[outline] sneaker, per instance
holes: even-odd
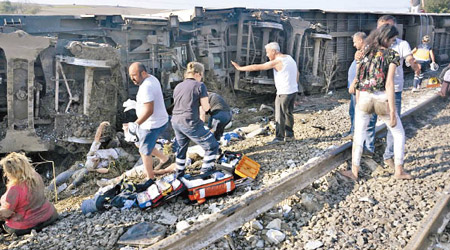
[[[289,136],[284,138],[284,142],[291,142],[295,140],[295,137],[293,136]]]
[[[268,145],[283,144],[284,144],[284,140],[282,139],[276,138],[271,141],[266,143]]]
[[[417,88],[413,87],[412,90],[412,92],[414,92],[418,91]]]

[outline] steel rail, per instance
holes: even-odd
[[[348,142],[330,151],[324,152],[324,155],[309,161],[296,172],[285,179],[279,180],[269,186],[250,196],[244,198],[202,221],[194,224],[190,227],[181,231],[171,235],[145,249],[149,250],[158,249],[200,249],[205,247],[240,227],[245,223],[255,218],[259,215],[267,211],[279,203],[300,191],[336,168],[347,160],[351,158],[352,142]],[[402,116],[402,121],[404,121],[419,111],[430,106],[431,103],[438,99],[439,95],[433,95],[432,97],[407,111]],[[376,135],[379,136],[386,131],[386,126],[383,124],[376,127]]]
[[[407,245],[404,249],[412,250],[416,250],[429,249],[433,245],[433,241],[429,237],[437,233],[442,231],[449,222],[450,218],[450,185],[445,188],[444,195],[440,196],[435,205],[429,212],[428,216],[423,219],[421,223],[416,232]]]

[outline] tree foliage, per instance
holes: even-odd
[[[424,1],[425,7],[425,11],[428,13],[450,13],[450,0],[421,0]]]
[[[41,8],[38,5],[34,5],[25,3],[11,3],[10,1],[6,0],[7,1],[0,2],[0,14],[35,14],[39,12]]]

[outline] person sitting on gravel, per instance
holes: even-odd
[[[2,168],[7,179],[7,189],[5,193],[1,198],[0,219],[5,221],[4,230],[10,234],[15,234],[18,236],[28,234],[33,230],[39,230],[55,222],[59,216],[54,206],[46,198],[44,194],[44,184],[42,178],[34,169],[31,164],[29,159],[23,154],[13,152],[3,158],[0,162]]]
[[[294,119],[293,114],[294,104],[298,90],[298,82],[299,74],[297,64],[293,58],[289,55],[281,54],[279,44],[275,42],[271,42],[265,46],[266,54],[270,61],[262,64],[256,64],[244,66],[241,66],[235,62],[231,61],[232,65],[239,71],[260,71],[273,69],[275,86],[277,91],[276,93],[275,106],[276,138],[267,144],[276,144],[294,140],[294,131],[293,133]]]
[[[394,150],[395,170],[394,177],[398,179],[410,179],[413,177],[404,171],[403,167],[405,136],[404,130],[399,116],[396,112],[394,90],[394,76],[396,67],[400,65],[400,59],[399,54],[389,47],[394,43],[399,33],[395,26],[386,24],[373,31],[366,40],[366,46],[363,52],[364,56],[357,68],[356,80],[356,98],[355,133],[353,141],[352,160],[352,167],[351,171],[343,171],[344,176],[357,180],[359,171],[364,139],[371,114],[375,112],[381,118],[385,121],[387,128],[391,131],[394,138]]]
[[[210,111],[210,116],[208,120],[208,126],[214,134],[214,136],[218,142],[220,140],[224,132],[225,127],[230,123],[232,118],[232,114],[231,110],[229,106],[226,102],[221,95],[212,92],[208,92],[208,100],[211,108]],[[206,114],[202,108],[200,108],[200,119],[205,122],[206,120]]]
[[[202,147],[205,152],[201,172],[206,172],[214,168],[215,161],[218,156],[219,144],[210,130],[204,128],[204,124],[199,115],[199,109],[202,108],[205,113],[209,114],[211,108],[208,99],[208,95],[206,87],[201,81],[204,73],[204,68],[203,64],[196,62],[189,62],[185,74],[185,80],[176,86],[173,93],[174,105],[171,122],[179,147],[176,153],[176,177],[180,177],[184,175],[185,170],[186,156],[189,144],[191,140]]]
[[[429,46],[430,41],[430,37],[429,35],[425,35],[422,39],[422,43],[412,50],[412,52],[413,56],[416,61],[420,65],[422,74],[416,75],[414,77],[412,92],[414,92],[420,89],[420,87],[422,80],[424,76],[423,72],[426,72],[430,67],[430,63],[431,61],[431,66],[436,67],[435,57],[432,49],[430,45]],[[432,68],[433,71],[437,68]]]

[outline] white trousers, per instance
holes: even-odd
[[[416,6],[411,6],[411,13],[419,13],[420,11],[420,7],[422,6],[418,5]]]
[[[356,106],[355,111],[355,129],[353,141],[352,158],[352,164],[356,166],[360,166],[361,157],[363,152],[363,144],[368,125],[372,114],[362,110],[368,110],[361,107],[364,105],[372,104],[376,101],[382,102],[387,100],[387,94],[383,91],[371,93],[366,91],[360,91],[359,100]],[[394,142],[394,161],[396,166],[403,164],[404,157],[405,139],[405,135],[403,127],[400,118],[396,112],[397,123],[395,127],[390,127],[390,117],[389,112],[386,114],[378,115],[385,123],[387,127],[391,132],[393,136]]]

